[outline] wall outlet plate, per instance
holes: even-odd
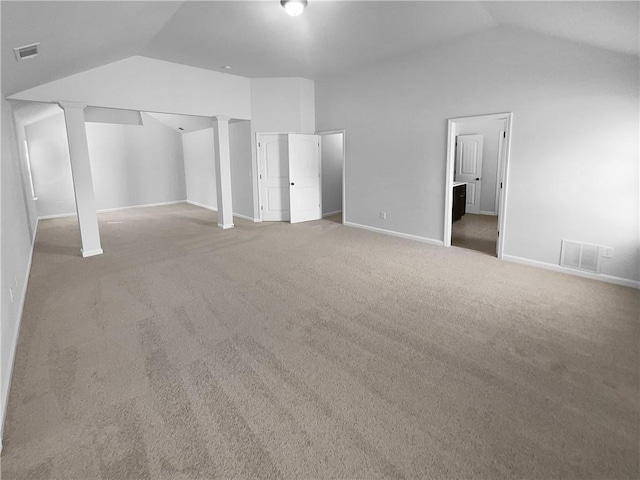
[[[604,258],[612,258],[613,256],[613,247],[602,247],[602,251],[601,256]]]
[[[386,220],[386,213],[385,211],[381,211],[380,214],[380,219],[385,220]]]

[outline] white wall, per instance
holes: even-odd
[[[637,281],[639,277],[639,125],[638,110],[639,58],[526,31],[501,27],[486,33],[471,36],[418,54],[335,77],[316,80],[317,129],[321,130],[346,129],[348,148],[346,171],[347,221],[442,241],[445,186],[446,127],[448,118],[500,112],[514,112],[513,137],[505,243],[505,254],[558,266],[562,238],[615,247],[614,259],[602,261],[602,273]],[[387,221],[379,219],[379,211],[387,211]]]
[[[254,132],[285,133],[315,133],[315,110],[314,81],[300,78],[251,78],[251,119]]]
[[[187,200],[217,210],[217,194],[214,155],[214,139],[213,128],[208,128],[203,130],[187,133],[182,135]]]
[[[316,119],[315,85],[313,81],[300,78],[251,78],[251,126],[252,160],[254,180],[254,188],[257,192],[257,167],[256,160],[257,156],[256,133],[315,133],[316,129],[315,123]],[[254,218],[260,218],[258,195],[254,195]]]
[[[483,151],[481,176],[480,209],[481,213],[493,213],[497,215],[496,204],[496,197],[500,136],[505,129],[505,124],[504,120],[480,120],[482,121],[462,122],[458,123],[457,131],[459,135],[483,135]]]
[[[343,133],[321,135],[322,182],[322,213],[324,214],[342,211],[342,179],[343,157]]]
[[[196,204],[217,210],[217,193],[214,158],[214,137],[212,128],[186,133],[182,135],[187,193],[187,200]],[[229,127],[231,165],[232,199],[233,213],[248,217],[253,218],[253,179],[251,145],[251,124],[247,121],[231,121]]]
[[[229,124],[232,191],[232,197],[233,213],[248,217],[253,218],[253,175],[251,145],[251,123],[248,121],[236,121]]]
[[[1,272],[0,285],[1,318],[0,357],[1,398],[0,403],[3,428],[16,344],[30,264],[32,239],[30,233],[28,210],[31,199],[30,195],[26,195],[21,170],[21,160],[18,152],[12,110],[8,102],[2,98],[2,154],[0,172],[1,181],[0,186],[1,208],[0,215],[0,268]],[[13,300],[11,299],[9,289],[13,292]]]
[[[143,113],[144,126],[92,123],[86,123],[87,135],[97,209],[104,209],[178,201],[186,199],[186,191],[180,134]],[[37,211],[39,216],[75,213],[75,202],[64,118],[62,113],[29,125],[26,130],[37,202]]]
[[[118,108],[131,110],[208,116],[221,115],[242,119],[249,119],[251,114],[250,83],[247,78],[140,56],[135,56],[73,75],[12,95],[10,99],[50,102],[66,101],[84,103],[92,106]]]

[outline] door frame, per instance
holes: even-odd
[[[342,134],[342,224],[344,224],[346,220],[346,177],[345,173],[346,161],[346,129],[338,129],[334,130],[319,131],[315,135],[324,136],[322,135]],[[322,140],[320,143],[320,159],[321,175],[322,173]]]
[[[263,222],[263,211],[260,207],[263,203],[261,189],[262,183],[260,165],[260,151],[261,137],[268,135],[288,135],[293,132],[255,132],[255,153],[256,153],[254,166],[255,170],[255,183],[254,181],[256,198],[258,199],[257,208],[258,215],[257,219],[254,219],[254,222]]]
[[[500,154],[498,172],[499,170],[502,186],[499,191],[498,222],[497,259],[503,258],[506,230],[506,221],[508,190],[509,167],[511,152],[511,147],[513,112],[499,113],[452,118],[448,119],[447,150],[445,177],[444,227],[443,246],[451,247],[453,188],[456,141],[458,123],[465,122],[495,120],[505,120],[505,135],[503,148]]]

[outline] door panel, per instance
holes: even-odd
[[[479,214],[480,200],[482,163],[483,141],[483,135],[458,135],[456,138],[456,150],[455,181],[467,183],[466,198],[466,212]]]
[[[261,212],[263,221],[289,221],[289,178],[288,143],[286,134],[262,134],[259,138],[260,181]]]
[[[321,213],[320,158],[319,135],[308,135],[290,134],[288,137],[290,197],[290,222],[295,223],[320,219]]]

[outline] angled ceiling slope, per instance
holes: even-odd
[[[95,67],[134,55],[144,48],[184,2],[157,1],[1,1],[0,5],[1,11],[1,75],[2,93],[8,95]],[[15,61],[13,48],[35,43],[40,41],[40,53],[38,57],[20,62]]]
[[[169,113],[204,116],[222,115],[237,119],[251,119],[250,92],[250,80],[247,78],[140,56],[133,56],[128,58],[95,68],[44,84],[9,96],[8,100],[18,100],[49,103],[64,102],[84,103],[91,106],[136,111]]]
[[[463,36],[481,32],[500,26],[513,26],[633,55],[640,55],[640,3],[633,1],[490,2],[376,1],[339,1],[311,0],[303,16],[287,17],[277,0],[251,1],[226,1],[4,1],[0,2],[2,25],[2,92],[8,95],[114,61],[137,55],[218,71],[225,65],[231,65],[233,74],[249,77],[273,77],[292,76],[314,79],[433,47]],[[40,42],[40,56],[16,63],[12,48]]]

